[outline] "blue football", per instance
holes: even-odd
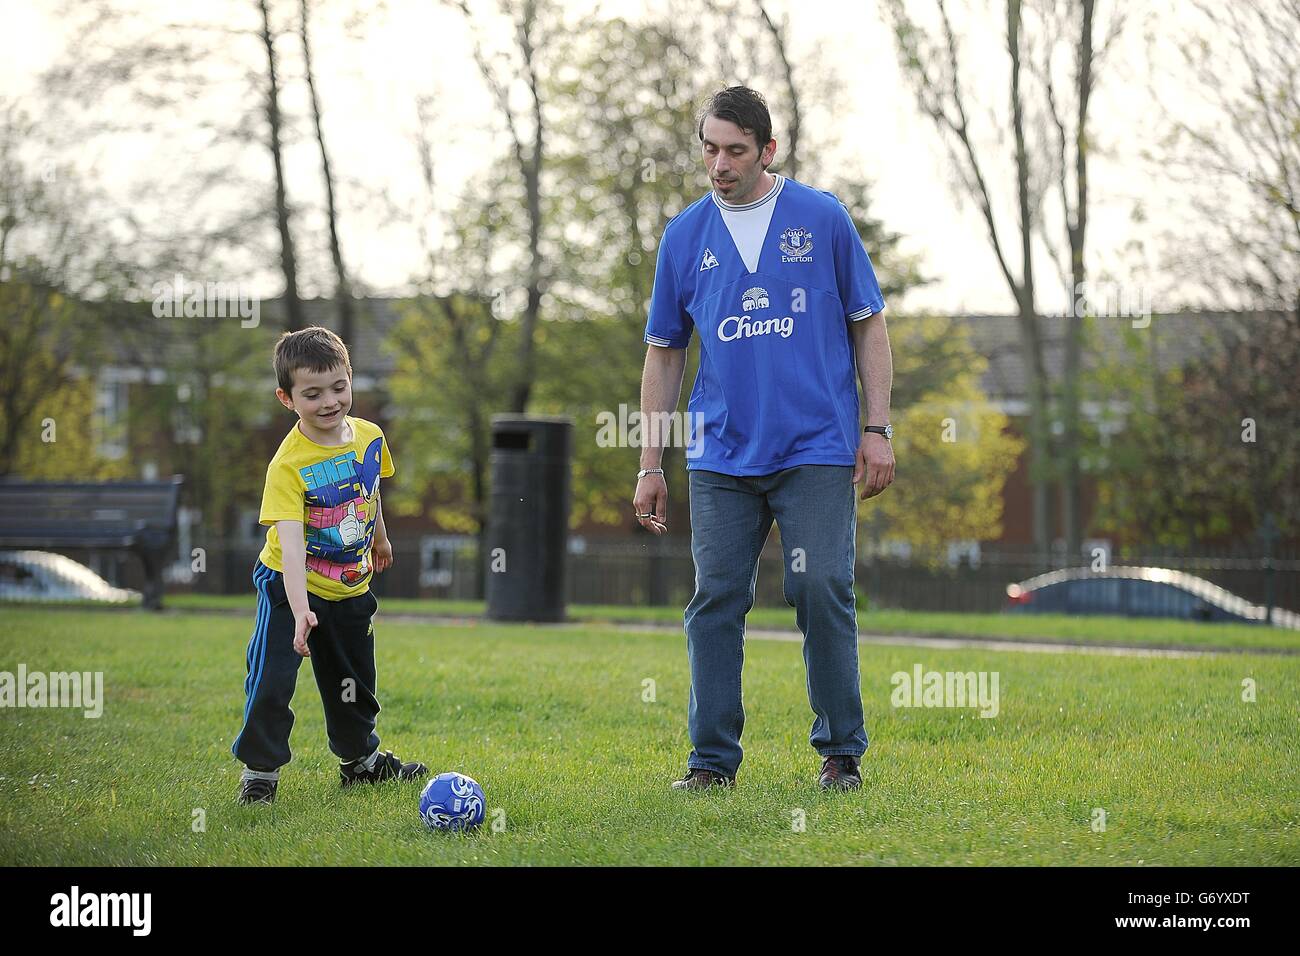
[[[432,829],[458,831],[471,829],[480,825],[485,817],[485,797],[482,787],[472,778],[456,772],[444,772],[431,779],[422,792],[419,803],[419,812],[424,823]]]

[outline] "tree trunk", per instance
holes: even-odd
[[[522,322],[522,335],[519,347],[519,380],[513,392],[511,410],[520,413],[526,412],[536,374],[535,349],[536,330],[540,314],[542,257],[540,249],[541,221],[540,183],[543,163],[543,123],[538,79],[532,71],[532,49],[526,32],[521,41],[528,66],[534,110],[534,133],[531,154],[523,165],[528,221],[529,262],[526,306]]]
[[[1083,531],[1082,518],[1080,451],[1082,440],[1080,432],[1081,414],[1080,362],[1084,319],[1073,306],[1084,292],[1086,280],[1085,245],[1088,216],[1088,183],[1087,170],[1089,145],[1087,131],[1088,104],[1092,87],[1094,0],[1082,0],[1077,68],[1077,111],[1075,134],[1076,201],[1074,221],[1067,224],[1071,257],[1073,292],[1066,322],[1064,401],[1064,471],[1062,487],[1064,530],[1068,554],[1074,558],[1080,557]]]
[[[1049,442],[1047,381],[1042,357],[1041,334],[1036,313],[1032,247],[1033,210],[1029,190],[1029,162],[1025,141],[1023,104],[1020,84],[1021,70],[1021,0],[1009,0],[1007,10],[1007,38],[1011,64],[1011,107],[1015,149],[1022,266],[1022,278],[1018,291],[1018,312],[1021,331],[1021,346],[1030,412],[1031,454],[1030,481],[1033,492],[1035,550],[1045,557],[1050,550],[1051,532],[1049,501]]]
[[[340,246],[333,176],[328,153],[323,135],[320,104],[314,79],[309,39],[308,16],[308,0],[300,0],[300,28],[306,83],[308,88],[313,118],[315,134],[319,150],[326,197],[330,250],[336,278],[335,299],[339,320],[339,333],[345,344],[352,341],[355,309],[350,284]]]
[[[759,8],[763,19],[773,38],[777,53],[782,65],[783,77],[787,90],[790,108],[789,139],[784,166],[789,178],[798,180],[798,149],[801,120],[800,104],[793,77],[793,70],[787,54],[784,31],[776,26],[764,6],[760,1]]]
[[[486,580],[489,508],[488,491],[488,471],[490,467],[490,454],[488,437],[483,426],[483,420],[476,410],[470,410],[469,423],[472,450],[471,459],[471,474],[475,521],[477,525],[478,559],[476,563],[475,599],[486,599]]]
[[[281,243],[281,266],[285,281],[285,328],[290,332],[306,327],[305,316],[298,291],[295,253],[290,227],[290,212],[287,201],[281,141],[281,119],[274,39],[271,30],[267,0],[258,0],[262,18],[262,39],[266,50],[268,67],[267,86],[267,116],[270,129],[269,146],[273,161],[275,176],[275,212]]]

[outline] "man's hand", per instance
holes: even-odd
[[[375,573],[381,573],[393,564],[393,549],[390,541],[387,537],[377,538],[373,542],[371,554]]]
[[[310,657],[311,653],[307,641],[310,631],[316,627],[318,623],[316,615],[309,609],[295,614],[296,626],[295,624],[294,650],[302,657]]]
[[[853,484],[857,484],[865,478],[860,498],[862,500],[878,495],[893,482],[895,475],[895,461],[891,442],[882,435],[872,432],[864,432],[862,436],[857,450]]]
[[[666,533],[666,517],[668,498],[668,492],[664,476],[659,474],[651,474],[638,480],[634,498],[634,508],[640,524],[658,536]]]

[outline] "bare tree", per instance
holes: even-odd
[[[921,110],[937,125],[958,183],[980,210],[1000,271],[1016,304],[1020,330],[1021,359],[1025,371],[1029,416],[1034,541],[1039,553],[1047,554],[1050,542],[1049,487],[1049,396],[1034,283],[1034,221],[1039,198],[1031,190],[1031,170],[1025,132],[1025,102],[1021,84],[1023,50],[1021,0],[1006,0],[1006,46],[1010,61],[1009,84],[1010,130],[1013,139],[1017,224],[1013,241],[998,227],[993,194],[986,168],[996,160],[981,154],[968,115],[969,90],[962,85],[961,49],[944,1],[936,0],[939,28],[937,35],[930,35],[908,15],[904,0],[886,0],[885,9],[893,30],[903,71],[915,90]],[[1018,252],[1018,271],[1011,266],[1013,251]]]
[[[484,195],[467,194],[451,213],[450,222],[438,230],[436,246],[427,228],[416,228],[425,268],[412,282],[419,292],[403,310],[404,318],[389,331],[390,346],[398,359],[389,383],[402,444],[410,455],[426,463],[401,489],[402,498],[436,500],[431,515],[444,527],[464,528],[476,536],[480,555],[485,554],[488,511],[491,414],[501,410],[514,380],[512,359],[506,353],[517,329],[496,315],[493,292],[515,277],[495,271],[495,252],[503,237],[517,236],[522,227],[522,210],[517,203],[502,203],[500,191]],[[436,118],[431,99],[422,97],[416,104],[418,122],[414,136],[423,188],[423,200],[415,212],[417,226],[438,216],[438,192],[435,188]],[[476,561],[475,595],[484,594],[486,561]],[[513,159],[504,156],[493,166],[493,175],[507,175]]]
[[[1043,154],[1045,193],[1056,192],[1065,234],[1065,250],[1055,238],[1047,216],[1038,217],[1038,233],[1070,284],[1065,322],[1064,373],[1059,404],[1063,431],[1056,450],[1061,474],[1062,528],[1068,554],[1078,555],[1083,533],[1081,511],[1081,456],[1084,444],[1081,426],[1081,367],[1087,299],[1088,269],[1086,243],[1089,218],[1089,162],[1095,147],[1088,114],[1100,67],[1124,25],[1123,11],[1115,10],[1107,25],[1100,22],[1096,0],[1035,0],[1040,22],[1040,38],[1029,64],[1042,92],[1041,109],[1048,127],[1046,137],[1048,147]],[[1070,85],[1064,90],[1058,89],[1056,60],[1067,57],[1071,60]],[[1104,27],[1099,41],[1097,31]]]
[[[1187,34],[1177,40],[1183,69],[1175,79],[1182,84],[1193,81],[1196,101],[1206,109],[1196,116],[1165,113],[1166,133],[1154,158],[1179,187],[1192,215],[1172,239],[1172,267],[1220,308],[1224,303],[1247,308],[1296,312],[1300,307],[1300,72],[1300,0],[1265,0],[1249,6],[1198,3]]]
[[[1233,513],[1223,499],[1235,499],[1238,514],[1255,522],[1261,537],[1271,518],[1289,537],[1297,534],[1297,475],[1300,471],[1294,367],[1300,358],[1300,71],[1300,0],[1265,0],[1248,6],[1198,3],[1176,40],[1179,72],[1172,77],[1184,90],[1190,85],[1199,110],[1164,113],[1164,131],[1152,158],[1178,188],[1189,216],[1169,238],[1165,269],[1186,281],[1189,294],[1208,300],[1214,308],[1237,307],[1216,323],[1217,349],[1201,366],[1184,402],[1196,407],[1188,428],[1194,468],[1220,476],[1210,493],[1188,506],[1215,514]],[[1260,435],[1247,443],[1240,435],[1246,423]]]
[[[335,299],[340,325],[340,334],[344,341],[352,341],[355,307],[352,290],[340,245],[335,195],[335,181],[322,129],[320,100],[317,91],[311,54],[308,0],[300,0],[300,35],[304,65],[304,76],[308,91],[316,140],[319,152],[325,193],[330,252],[335,274]]]
[[[306,322],[298,288],[297,263],[291,228],[291,211],[288,203],[284,169],[282,139],[282,120],[280,108],[280,87],[277,72],[277,60],[274,44],[276,36],[272,29],[267,0],[258,0],[261,17],[261,39],[265,49],[267,65],[265,96],[266,118],[269,126],[267,145],[272,157],[275,178],[274,195],[274,209],[281,247],[280,257],[285,286],[286,329],[290,331],[305,328]]]
[[[1063,409],[1064,429],[1062,448],[1064,459],[1062,496],[1064,530],[1068,555],[1078,555],[1082,536],[1080,509],[1080,357],[1083,333],[1083,310],[1072,307],[1086,286],[1085,245],[1088,221],[1088,108],[1093,86],[1093,29],[1095,9],[1095,0],[1080,0],[1077,6],[1080,20],[1075,75],[1076,112],[1073,139],[1075,193],[1072,203],[1069,191],[1065,123],[1058,114],[1050,61],[1044,65],[1042,79],[1047,91],[1050,114],[1057,134],[1060,156],[1058,185],[1068,239],[1073,295],[1069,297],[1071,305],[1066,318],[1066,330]]]
[[[510,411],[526,411],[536,379],[536,335],[545,280],[542,247],[542,182],[545,152],[545,122],[542,96],[541,59],[548,41],[548,29],[558,29],[559,9],[548,0],[525,0],[517,5],[501,2],[500,13],[510,19],[516,64],[513,76],[494,65],[483,49],[479,26],[467,0],[444,0],[461,12],[474,32],[473,58],[500,112],[510,139],[511,153],[525,188],[527,274],[524,283],[525,300],[517,349],[517,380],[510,395]],[[516,82],[523,85],[528,105],[523,115],[517,115],[509,94]]]
[[[979,208],[1001,272],[1016,303],[1028,396],[1035,545],[1045,553],[1053,533],[1049,493],[1052,480],[1059,476],[1062,530],[1068,556],[1078,556],[1083,532],[1081,512],[1082,396],[1081,374],[1087,282],[1087,236],[1090,202],[1089,159],[1096,148],[1089,113],[1102,59],[1123,28],[1123,15],[1115,12],[1104,26],[1095,0],[1006,0],[1005,34],[1009,83],[1009,106],[1005,121],[997,121],[997,142],[1009,137],[1013,145],[1010,168],[1014,178],[1015,230],[1010,238],[999,230],[996,182],[1004,161],[997,150],[984,147],[972,128],[973,87],[963,80],[963,49],[944,0],[935,0],[938,28],[929,32],[909,16],[904,0],[886,0],[886,12],[893,28],[904,73],[915,88],[922,109],[938,126],[960,188]],[[1064,282],[1070,282],[1063,348],[1064,374],[1059,395],[1054,394],[1045,372],[1043,331],[1037,307],[1035,261],[1040,241]],[[1059,440],[1053,440],[1049,424],[1056,408],[1063,427]],[[1059,203],[1064,243],[1056,230],[1050,204]],[[1061,88],[1059,61],[1069,58],[1069,85]]]
[[[798,179],[799,167],[799,141],[801,125],[800,99],[794,81],[794,74],[787,48],[787,23],[779,25],[774,22],[762,0],[756,0],[760,15],[771,38],[782,68],[782,77],[784,81],[790,109],[789,121],[787,127],[787,144],[784,154],[784,168],[791,178]]]

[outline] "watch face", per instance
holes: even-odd
[[[888,424],[884,426],[884,436],[888,439],[892,439],[893,433],[892,425]]]

